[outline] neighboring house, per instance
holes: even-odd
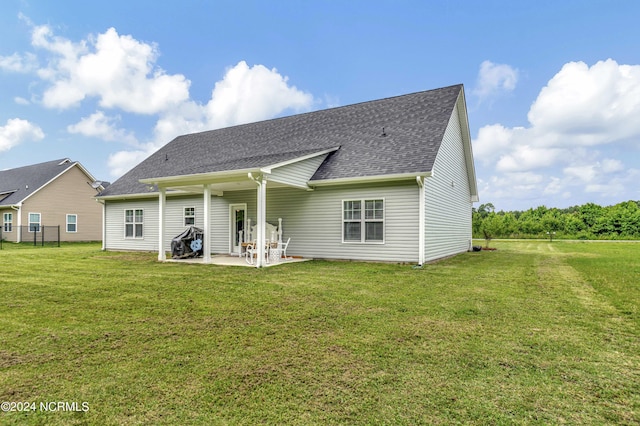
[[[107,185],[97,181],[80,163],[66,158],[23,167],[0,171],[0,213],[2,237],[5,241],[18,242],[39,239],[42,232],[54,232],[54,227],[60,226],[60,241],[99,241],[102,237],[102,206],[93,198]]]
[[[422,263],[469,250],[472,245],[471,223],[473,202],[478,201],[477,188],[463,86],[457,85],[439,89],[177,137],[116,181],[97,197],[105,206],[103,249],[158,251],[158,258],[164,261],[172,237],[180,233],[186,225],[194,224],[204,230],[204,260],[209,262],[211,253],[237,253],[240,249],[240,231],[246,231],[249,222],[256,225],[258,248],[266,238],[265,223],[276,225],[282,219],[283,240],[291,239],[287,254],[301,257]]]

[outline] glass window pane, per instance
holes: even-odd
[[[382,200],[376,200],[375,203],[375,216],[374,214],[375,219],[383,219],[384,206],[382,205],[384,204]]]
[[[355,220],[360,220],[361,218],[361,208],[359,200],[358,202],[354,202],[352,218]]]
[[[142,224],[136,224],[135,227],[135,237],[142,237],[143,235],[143,228]]]
[[[383,219],[384,204],[383,200],[368,200],[364,203],[366,204],[365,219]]]
[[[142,223],[143,221],[143,210],[141,209],[139,209],[135,211],[135,222],[138,223]]]
[[[360,220],[361,216],[361,201],[345,201],[343,207],[344,212],[343,219],[346,220]]]
[[[131,224],[126,224],[125,227],[125,237],[129,237],[129,238],[133,237],[133,225]]]
[[[367,222],[365,228],[365,241],[383,241],[383,222]]]
[[[358,222],[344,222],[344,241],[361,241],[361,224]]]
[[[125,222],[129,223],[133,222],[133,210],[126,210],[125,213]]]

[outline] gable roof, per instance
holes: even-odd
[[[463,91],[462,84],[443,88],[253,123],[180,136],[160,149],[108,187],[99,196],[111,196],[146,193],[154,191],[139,181],[204,173],[212,173],[266,167],[315,152],[333,150],[310,179],[315,182],[376,176],[428,173],[432,170],[443,136],[457,102]]]
[[[92,176],[77,162],[72,161],[68,158],[64,158],[17,168],[0,171],[0,207],[16,205],[28,198],[54,179],[74,166],[78,166],[90,179],[94,180]]]

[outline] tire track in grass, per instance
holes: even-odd
[[[565,262],[571,256],[582,256],[578,253],[562,253],[551,244],[547,244],[545,249],[538,253],[547,255],[540,256],[536,269],[540,280],[561,290],[570,291],[561,303],[569,305],[563,313],[559,313],[559,333],[564,334],[556,336],[575,346],[576,352],[571,356],[560,358],[556,366],[564,380],[565,389],[591,406],[593,413],[613,423],[624,424],[638,424],[640,413],[637,408],[640,404],[640,356],[637,350],[637,337],[635,333],[635,324],[627,318],[601,293],[592,286],[586,276]]]
[[[622,319],[618,312],[617,308],[608,301],[606,297],[597,292],[593,286],[583,277],[581,273],[564,261],[564,259],[567,255],[557,251],[553,244],[548,244],[540,247],[545,247],[546,252],[537,268],[537,272],[541,279],[551,282],[563,282],[571,291],[584,308],[593,313],[603,317],[616,318]]]

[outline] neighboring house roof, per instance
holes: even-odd
[[[316,152],[332,151],[310,180],[319,183],[325,181],[431,172],[444,134],[459,97],[463,95],[463,85],[453,85],[448,87],[324,110],[198,133],[179,136],[135,167],[103,191],[101,197],[147,193],[155,190],[140,181],[160,178],[266,167]],[[463,129],[468,134],[465,110]]]
[[[0,207],[17,205],[38,191],[43,187],[60,175],[76,165],[87,175],[90,185],[95,180],[91,174],[78,163],[66,158],[55,160],[46,162],[12,169],[0,171]]]

